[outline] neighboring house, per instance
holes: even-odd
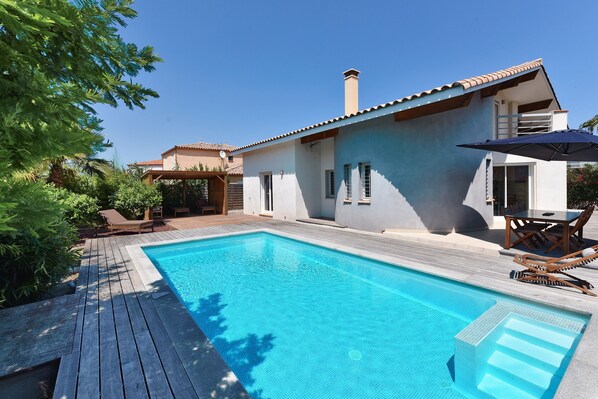
[[[235,183],[242,182],[243,166],[243,155],[233,155],[230,153],[238,147],[225,144],[216,144],[201,142],[190,144],[176,145],[162,154],[163,170],[185,170],[193,168],[208,170],[220,170],[229,172],[229,183]]]
[[[244,156],[244,213],[261,214],[288,220],[320,217],[333,218],[337,223],[362,230],[377,231],[400,229],[440,232],[463,231],[487,228],[506,207],[562,210],[566,209],[566,163],[540,161],[527,158],[462,148],[456,145],[534,132],[545,132],[567,127],[567,113],[562,110],[540,59],[493,73],[462,80],[360,111],[357,104],[358,70],[345,71],[345,115],[340,117],[241,147],[232,152],[235,157]]]
[[[159,170],[163,169],[162,159],[158,159],[160,160],[156,160],[146,161],[136,162],[132,164],[129,164],[129,166],[133,166],[138,167],[144,170],[144,171],[151,170]]]

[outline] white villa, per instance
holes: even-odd
[[[562,110],[540,59],[492,73],[462,80],[363,110],[358,107],[358,70],[345,71],[345,115],[307,127],[238,148],[231,154],[244,156],[244,210],[246,214],[265,215],[278,219],[331,218],[339,224],[358,229],[378,232],[392,229],[437,232],[464,231],[488,228],[506,207],[566,210],[566,162],[543,162],[533,159],[461,148],[456,145],[491,139],[567,128],[567,112]]]

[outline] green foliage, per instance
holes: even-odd
[[[76,261],[79,255],[70,248],[77,239],[76,230],[65,220],[66,210],[62,202],[58,200],[59,194],[52,186],[39,182],[32,182],[6,178],[0,180],[0,307],[16,305],[33,299],[41,292],[59,280]]]
[[[183,185],[181,181],[159,181],[154,185],[158,188],[162,195],[163,200],[162,205],[167,209],[184,206],[188,206],[192,207],[197,199],[207,199],[208,183],[207,179],[190,179],[185,182],[187,203],[183,203]]]
[[[580,128],[589,130],[590,131],[597,131],[598,129],[598,115],[595,115],[594,117],[587,121],[583,123],[580,127]]]
[[[43,160],[91,153],[102,141],[100,122],[92,108],[94,104],[106,104],[114,106],[120,101],[130,108],[141,107],[151,97],[158,97],[156,92],[130,80],[141,71],[153,71],[155,63],[160,61],[151,47],[138,48],[135,44],[124,42],[117,29],[125,25],[125,19],[134,17],[136,13],[130,7],[132,0],[79,1],[57,0],[0,0],[0,139],[3,144],[0,150],[0,175],[34,166]]]
[[[567,206],[571,209],[583,209],[592,204],[598,205],[598,165],[585,165],[583,168],[569,169],[567,173]]]
[[[183,206],[182,185],[182,181],[172,181],[159,181],[154,184],[161,193],[163,200],[162,204],[166,209],[170,209]]]
[[[85,194],[91,197],[98,198],[96,193],[102,179],[97,176],[93,176],[77,173],[71,170],[67,170],[67,172],[63,176],[63,188],[71,192],[79,194]]]
[[[77,227],[90,227],[102,225],[101,219],[98,213],[100,209],[97,203],[97,199],[85,194],[78,194],[62,189],[58,191],[58,199],[65,209],[65,216],[68,222]]]
[[[140,218],[146,209],[155,207],[161,205],[162,201],[162,196],[160,192],[155,186],[151,186],[139,181],[132,180],[119,186],[113,197],[113,202],[114,208],[118,210],[124,216],[128,218]]]
[[[78,255],[70,249],[76,238],[75,230],[66,220],[86,224],[95,208],[92,189],[102,187],[96,179],[80,180],[77,173],[67,173],[68,186],[75,187],[78,195],[66,196],[43,182],[21,180],[15,176],[36,176],[34,170],[41,165],[52,165],[50,180],[64,182],[65,159],[80,161],[78,169],[103,173],[101,162],[91,156],[105,145],[100,122],[93,107],[97,104],[116,106],[120,103],[130,108],[143,107],[148,99],[159,96],[156,92],[132,80],[142,71],[151,72],[160,60],[150,47],[138,48],[135,44],[125,42],[119,32],[126,20],[136,16],[131,0],[0,0],[0,265],[0,306],[13,305],[35,298],[37,294],[61,277]],[[120,183],[112,180],[97,202],[107,202]]]

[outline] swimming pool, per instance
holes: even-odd
[[[255,398],[374,398],[389,397],[462,398],[467,396],[454,386],[455,336],[497,303],[512,303],[542,312],[548,310],[520,302],[493,292],[333,250],[262,232],[143,248],[145,252],[250,394]],[[575,321],[581,317],[558,312],[558,316]]]

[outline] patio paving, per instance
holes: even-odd
[[[513,256],[519,253],[534,253],[540,255],[558,257],[563,255],[561,248],[556,249],[548,253],[544,253],[544,248],[540,248],[536,250],[530,250],[522,244],[513,247],[508,250],[504,249],[505,235],[505,221],[501,218],[496,218],[493,226],[486,230],[475,231],[460,233],[453,232],[448,234],[429,233],[416,231],[386,230],[383,234],[395,237],[405,240],[450,249],[456,249],[487,254],[496,256],[501,255]],[[594,215],[584,227],[584,236],[587,246],[598,245],[598,216]]]
[[[87,240],[77,290],[80,299],[72,351],[62,357],[54,398],[190,397],[244,398],[249,396],[171,291],[152,295],[152,287],[145,286],[125,247],[130,245],[266,228],[339,248],[349,245],[354,251],[375,256],[401,265],[548,304],[592,314],[598,311],[598,299],[561,287],[549,287],[526,284],[508,279],[509,271],[517,268],[510,257],[445,248],[385,235],[281,221],[242,215],[230,215],[231,223],[192,229],[94,239]],[[598,349],[594,344],[598,338],[598,323],[591,319],[557,394],[557,398],[592,398],[598,390]],[[575,274],[592,282],[598,282],[598,270],[576,269]],[[197,224],[197,218],[177,218],[176,222]],[[217,223],[209,216],[201,216],[200,223]],[[231,224],[236,217],[239,223]]]
[[[178,230],[185,230],[189,229],[232,224],[242,224],[248,222],[253,222],[257,220],[262,220],[263,218],[257,216],[245,215],[239,212],[231,212],[227,215],[196,215],[192,214],[187,216],[172,218],[164,218],[163,221],[165,224]]]

